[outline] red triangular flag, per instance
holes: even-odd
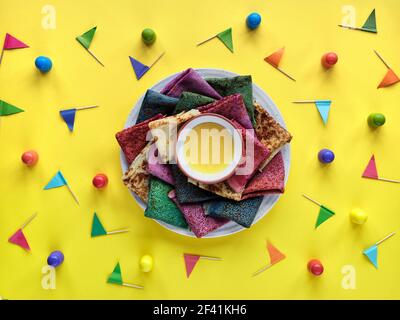
[[[31,250],[30,249],[29,245],[23,233],[22,229],[18,229],[9,239],[9,242],[17,245],[27,250]]]
[[[282,57],[285,49],[284,47],[280,49],[264,59],[267,62],[276,68],[278,68]]]
[[[286,258],[286,256],[276,248],[268,241],[267,242],[267,248],[270,258],[270,264],[273,265]]]
[[[23,48],[28,48],[29,46],[17,39],[11,35],[7,33],[6,35],[4,44],[3,49],[6,50],[16,49]]]
[[[388,71],[384,78],[379,85],[378,88],[382,88],[390,86],[400,82],[400,78],[396,75],[392,69],[388,69]]]
[[[197,255],[185,254],[184,255],[185,264],[186,270],[187,278],[189,278],[195,266],[199,260],[200,258],[201,257]]]
[[[373,154],[372,156],[362,176],[362,177],[374,179],[379,179],[374,156]]]

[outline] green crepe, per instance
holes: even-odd
[[[25,111],[17,107],[2,100],[0,100],[0,116],[6,116],[18,113]]]
[[[76,40],[83,46],[88,50],[92,41],[97,28],[98,27],[95,27],[93,28],[81,35],[77,37],[76,36]]]
[[[173,114],[177,114],[181,112],[186,111],[185,112],[198,107],[214,102],[215,100],[209,97],[201,95],[196,93],[188,92],[183,92],[181,95],[179,100],[174,109]]]
[[[107,231],[105,230],[98,217],[96,213],[94,213],[93,221],[92,226],[91,237],[93,237],[107,235]]]
[[[322,205],[321,204],[319,214],[316,223],[315,228],[316,228],[330,218],[335,214],[334,212],[327,208]]]
[[[181,212],[175,204],[172,199],[169,198],[168,194],[173,188],[173,187],[157,178],[151,176],[150,182],[147,207],[144,213],[146,217],[159,220],[175,226],[187,229],[188,225],[184,217]]]
[[[209,78],[205,80],[222,96],[227,96],[232,95],[238,93],[242,95],[248,113],[251,121],[255,125],[254,109],[253,100],[252,82],[252,78],[249,74],[248,76],[240,76],[228,78]]]
[[[112,273],[109,277],[107,281],[107,283],[117,284],[119,285],[123,285],[123,283],[120,266],[119,262],[118,262],[114,269]]]

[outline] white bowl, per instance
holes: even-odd
[[[243,146],[241,134],[238,131],[234,126],[231,121],[221,115],[204,113],[190,120],[183,125],[178,134],[176,149],[177,163],[182,172],[187,176],[195,180],[205,184],[214,184],[225,180],[232,176],[241,159],[242,155]],[[232,139],[234,145],[232,145],[234,153],[232,161],[223,171],[214,173],[206,173],[193,170],[187,161],[185,154],[185,142],[187,138],[192,133],[192,129],[204,123],[213,123],[219,125],[225,129]]]
[[[286,129],[286,127],[284,120],[277,107],[269,96],[259,87],[253,83],[253,99],[259,103],[262,107],[266,109],[271,116]],[[241,231],[247,229],[242,226],[232,221],[211,232],[202,238],[212,238],[230,235]],[[281,195],[279,194],[265,195],[253,223],[253,225],[261,219],[272,209],[279,199]],[[194,69],[204,78],[221,78],[238,76],[239,75],[232,72],[219,69]],[[144,98],[144,93],[143,96],[138,100],[128,116],[125,126],[127,128],[135,124],[139,113],[140,108]],[[286,144],[281,150],[285,168],[285,186],[288,180],[290,165],[290,144]],[[161,221],[155,220],[158,223],[164,227],[176,233],[187,236],[196,237],[189,229],[185,229],[170,225]],[[180,73],[176,73],[160,81],[150,88],[151,89],[159,92],[175,77]],[[122,151],[120,153],[120,160],[123,173],[127,171],[129,167]],[[146,208],[146,204],[133,192],[131,192],[132,195],[143,210]]]

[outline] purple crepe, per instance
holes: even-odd
[[[202,113],[214,113],[219,114],[231,120],[234,120],[244,127],[244,128],[253,130],[252,124],[242,97],[240,94],[235,94],[223,98],[219,100],[204,106],[199,107],[198,110]]]
[[[171,185],[175,185],[175,180],[172,174],[172,169],[171,171],[170,165],[160,163],[157,158],[158,151],[155,147],[150,149],[148,157],[147,168],[148,173]]]
[[[190,228],[197,238],[201,238],[209,233],[227,223],[229,220],[221,218],[215,218],[206,215],[201,204],[181,204],[177,201],[176,197],[175,190],[173,190],[168,193],[169,198],[173,200],[184,216]]]
[[[222,97],[193,69],[189,68],[179,74],[172,80],[161,90],[161,94],[163,94],[172,97],[179,98],[182,92],[188,91],[189,92],[196,93],[216,99],[221,99]]]

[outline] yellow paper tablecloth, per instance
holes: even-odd
[[[383,177],[400,178],[398,141],[400,112],[398,101],[399,86],[380,90],[375,89],[387,70],[372,51],[376,48],[395,70],[400,71],[398,31],[400,27],[398,16],[400,3],[396,0],[374,1],[353,0],[357,24],[361,26],[374,7],[377,11],[378,35],[338,28],[347,2],[338,0],[204,1],[155,0],[141,1],[50,1],[56,10],[56,30],[47,30],[42,28],[42,8],[49,1],[2,0],[0,12],[0,38],[8,31],[32,48],[5,52],[0,71],[0,98],[25,109],[25,113],[1,118],[0,131],[0,297],[11,299],[88,299],[184,299],[188,298],[261,299],[325,299],[400,298],[399,256],[400,240],[398,235],[379,247],[380,270],[375,270],[362,254],[362,250],[399,227],[399,185],[361,179],[362,172],[373,152]],[[171,233],[152,221],[143,217],[143,213],[120,180],[119,148],[113,134],[121,129],[129,112],[137,99],[158,80],[189,67],[219,68],[253,76],[253,80],[269,94],[279,107],[294,138],[292,142],[292,163],[286,192],[272,211],[249,230],[221,239],[192,239]],[[59,248],[65,255],[65,262],[57,271],[56,290],[43,290],[41,271],[50,252]],[[288,258],[255,279],[249,275],[267,262],[266,239],[270,239]],[[29,253],[7,242],[8,237],[36,210],[39,216],[24,230],[33,251]],[[131,233],[90,239],[90,230],[94,210],[107,228],[130,227]],[[296,99],[333,99],[329,123],[325,128],[314,105],[292,105]],[[190,279],[186,278],[182,256],[184,252],[224,257],[222,262],[200,261]],[[58,114],[61,108],[98,104],[101,108],[78,112],[74,132],[70,133]],[[44,186],[58,169],[62,171],[82,203],[78,206],[65,188],[43,191]],[[96,24],[98,28],[91,49],[106,64],[104,69],[73,39]],[[336,216],[314,231],[318,208],[300,196],[306,193],[336,211]],[[127,55],[149,64],[164,49],[166,56],[138,82],[135,77]],[[230,53],[217,39],[197,48],[195,43],[232,26],[235,54]],[[298,80],[294,83],[264,62],[263,58],[284,45],[287,49],[280,66]],[[106,280],[119,260],[125,281],[145,285],[144,291],[106,284]],[[367,224],[356,228],[349,221],[348,213],[354,207],[362,207],[370,215]],[[366,118],[370,112],[383,112],[387,118],[387,124],[375,133],[368,128]],[[319,60],[326,51],[336,51],[340,62],[331,72],[324,72]],[[54,66],[50,73],[41,76],[34,66],[34,59],[39,55],[51,56]],[[352,265],[356,272],[356,288],[347,290],[342,287],[342,267]],[[20,156],[26,149],[36,149],[40,156],[39,164],[29,170],[21,163]],[[335,151],[336,159],[332,165],[323,168],[317,160],[317,152],[325,146]],[[312,277],[305,268],[310,258],[319,258],[325,266],[325,274],[319,278]],[[138,268],[138,259],[147,252],[155,258],[155,269],[149,274],[141,274]],[[263,19],[261,27],[253,33],[245,27],[245,18],[251,11],[258,11]],[[96,190],[90,183],[96,172],[105,172],[110,178],[109,186],[103,191]],[[159,37],[151,48],[142,44],[140,34],[144,27],[152,27]]]

